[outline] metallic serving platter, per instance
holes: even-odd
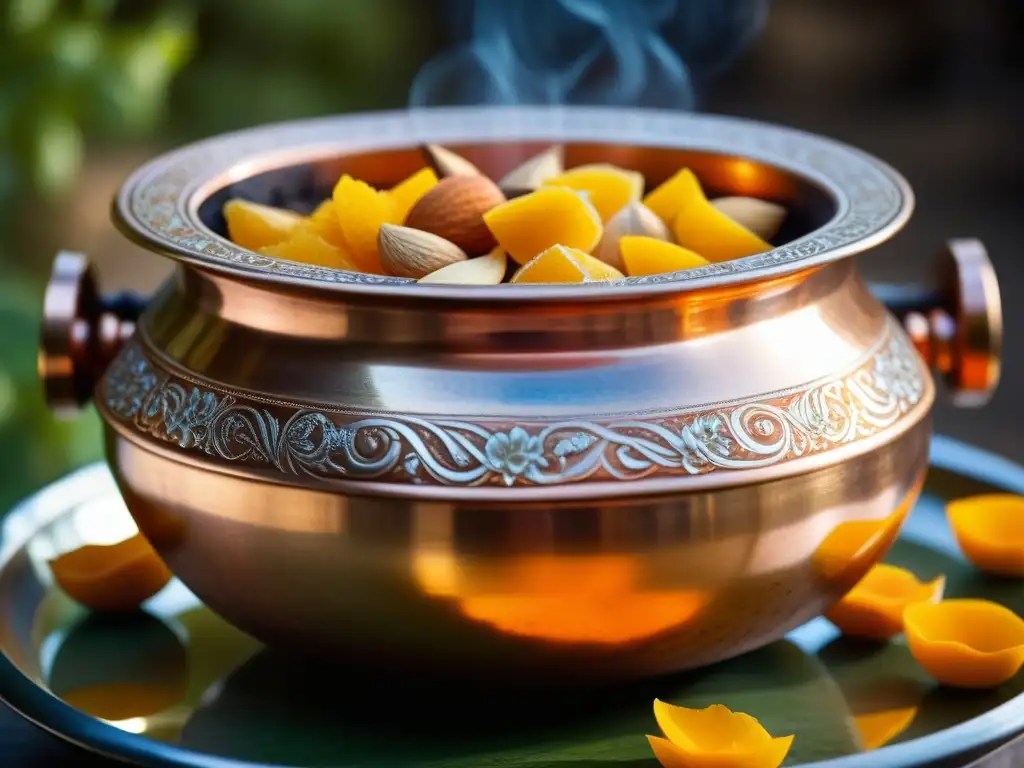
[[[46,562],[57,554],[87,543],[111,543],[135,531],[106,467],[95,464],[47,488],[3,517],[0,541],[0,699],[33,722],[84,748],[144,766],[338,768],[657,768],[643,735],[656,732],[651,706],[655,697],[692,707],[720,703],[756,715],[773,734],[797,734],[787,765],[803,768],[917,768],[962,765],[1024,731],[1024,673],[997,690],[971,693],[940,688],[916,666],[903,643],[865,644],[842,638],[821,618],[770,647],[699,672],[627,686],[587,691],[469,689],[444,680],[402,679],[379,672],[336,667],[271,652],[215,616],[175,581],[136,614],[117,618],[88,615],[54,587]],[[1024,582],[984,577],[963,560],[946,525],[942,504],[947,499],[997,490],[1024,494],[1024,468],[981,450],[936,437],[926,490],[887,561],[912,568],[920,578],[946,573],[949,596],[984,596],[1024,613]]]

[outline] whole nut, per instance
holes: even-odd
[[[601,239],[593,253],[595,257],[621,271],[626,271],[620,250],[620,239],[625,236],[645,236],[668,242],[672,241],[671,233],[660,217],[638,200],[623,208],[610,219],[605,226]]]
[[[480,170],[468,160],[440,145],[434,144],[427,144],[420,149],[428,163],[434,170],[438,177],[443,178],[460,175],[481,175]]]
[[[452,176],[442,180],[423,196],[410,211],[405,222],[406,226],[435,234],[453,243],[471,255],[488,253],[497,243],[483,220],[483,214],[505,201],[505,196],[493,181],[483,176]]]
[[[512,196],[533,192],[549,179],[562,174],[564,170],[564,147],[560,145],[553,145],[544,151],[530,158],[508,173],[497,184],[507,196]]]
[[[716,198],[710,201],[712,206],[762,239],[768,241],[777,234],[786,216],[787,212],[784,207],[775,203],[757,198],[738,196]]]
[[[381,225],[378,235],[378,243],[382,265],[389,274],[404,277],[421,278],[444,267],[467,259],[467,255],[461,248],[439,236],[417,229],[386,223]]]

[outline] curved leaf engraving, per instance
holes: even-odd
[[[291,476],[470,486],[490,484],[551,485],[596,480],[636,480],[657,474],[690,475],[765,467],[836,448],[889,429],[923,399],[927,375],[915,351],[896,324],[890,322],[881,339],[856,368],[803,390],[769,399],[735,403],[703,412],[663,415],[651,420],[631,419],[608,421],[572,420],[553,423],[471,423],[457,420],[338,414],[279,404],[268,407],[176,377],[148,360],[138,342],[129,343],[108,370],[102,384],[102,401],[111,419],[185,450],[202,452],[216,460],[267,469]]]

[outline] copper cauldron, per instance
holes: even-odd
[[[219,614],[259,638],[360,663],[449,669],[483,676],[627,678],[699,666],[761,646],[814,616],[849,589],[887,551],[915,499],[926,471],[935,368],[961,403],[981,403],[998,380],[1001,322],[996,278],[979,242],[954,240],[946,250],[944,287],[934,291],[884,291],[883,301],[859,279],[854,258],[895,234],[912,212],[912,192],[900,174],[868,154],[817,136],[737,119],[615,109],[515,109],[474,108],[337,117],[248,130],[188,146],[144,165],[123,185],[114,205],[114,220],[129,238],[178,262],[176,273],[143,308],[98,296],[90,269],[78,255],[61,255],[49,290],[41,367],[53,403],[74,405],[92,396],[104,420],[110,464],[134,518],[182,581]],[[220,209],[230,196],[310,211],[343,171],[384,187],[421,167],[421,142],[446,144],[496,178],[552,141],[565,143],[567,165],[604,161],[640,170],[652,185],[688,165],[714,194],[754,195],[784,203],[790,211],[786,244],[765,254],[668,275],[584,285],[444,287],[264,258],[227,241]]]

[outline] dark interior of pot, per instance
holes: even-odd
[[[573,143],[565,145],[565,164],[567,168],[590,163],[609,163],[643,173],[649,190],[685,166],[691,169],[699,178],[709,198],[738,194],[777,202],[788,209],[788,216],[772,243],[777,246],[815,230],[834,217],[836,202],[826,188],[784,169],[735,156],[677,149],[607,144]],[[425,165],[419,148],[398,149],[320,158],[314,161],[288,165],[256,174],[213,189],[199,206],[199,216],[207,227],[222,235],[227,235],[222,210],[224,203],[234,197],[308,213],[329,196],[341,174],[348,174],[382,189],[392,186]],[[470,161],[491,178],[498,179],[525,160],[547,148],[547,143],[451,144],[445,146]]]

